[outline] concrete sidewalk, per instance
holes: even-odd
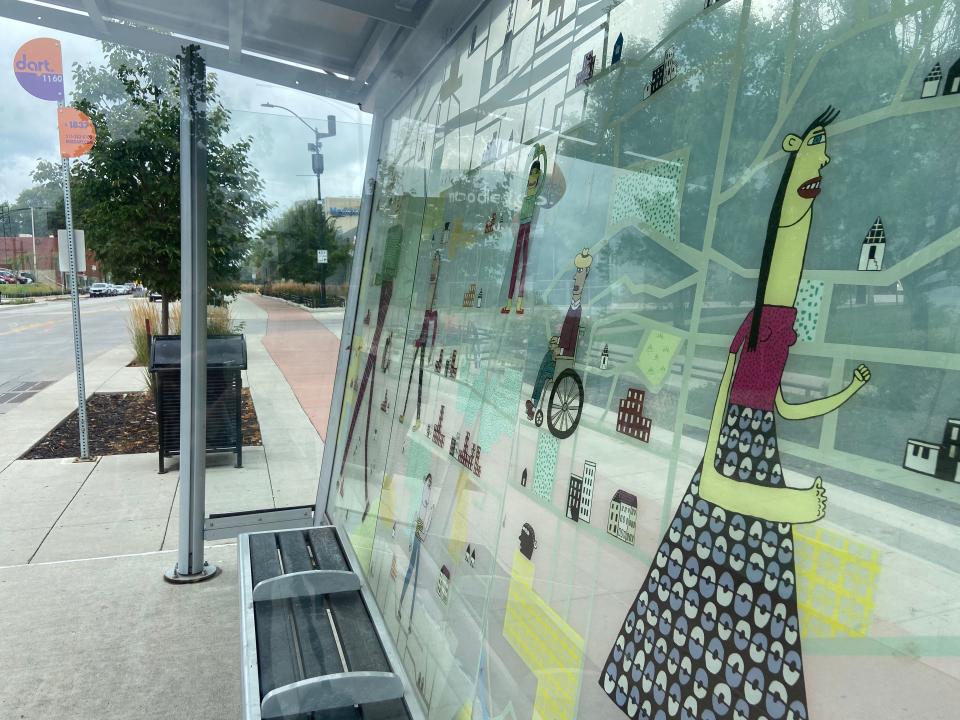
[[[179,491],[176,459],[168,460],[169,473],[158,475],[156,453],[103,457],[84,464],[68,460],[18,461],[19,457],[76,408],[76,390],[73,375],[44,389],[0,419],[0,631],[5,640],[0,656],[6,679],[0,693],[0,717],[42,720],[51,717],[114,719],[141,718],[236,718],[240,710],[238,653],[239,625],[235,543],[207,543],[207,557],[224,569],[221,577],[197,586],[177,587],[164,584],[161,573],[174,565],[179,537]],[[241,297],[233,307],[236,319],[245,323],[249,365],[243,379],[252,392],[264,446],[244,448],[244,468],[235,469],[232,454],[208,454],[206,514],[311,504],[315,501],[323,448],[318,426],[325,430],[339,340],[335,333],[343,313],[322,315]],[[132,353],[115,350],[87,364],[87,392],[130,392],[145,388],[144,369],[126,367]]]
[[[207,547],[207,557],[223,569],[221,577],[195,586],[173,586],[164,582],[161,575],[177,561],[174,551],[0,568],[0,664],[5,678],[0,689],[0,717],[23,720],[75,719],[80,720],[156,720],[205,718],[223,720],[240,718],[239,611],[234,543]]]

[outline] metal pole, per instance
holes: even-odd
[[[318,228],[320,244],[322,245],[325,231],[324,224],[324,214],[322,205],[321,182],[321,177],[320,173],[316,173],[317,185],[317,204],[320,221],[320,227]],[[321,301],[321,305],[326,306],[326,301],[324,277],[325,269],[322,264],[318,262],[318,278],[320,287]],[[319,153],[320,147],[320,136],[319,132],[315,130],[315,140],[316,152]]]
[[[61,172],[63,188],[67,243],[68,263],[72,316],[74,355],[77,382],[78,404],[78,417],[80,441],[80,460],[90,460],[88,437],[88,427],[82,338],[77,271],[77,257],[74,230],[70,181],[70,158],[61,157]],[[62,101],[59,106],[63,106]]]
[[[32,241],[33,263],[33,278],[34,282],[38,282],[38,269],[36,245],[34,210],[33,206],[30,207],[31,221],[31,233]]]
[[[207,381],[207,334],[206,321],[207,299],[207,177],[205,66],[198,45],[184,48],[180,63],[181,294],[182,300],[180,414],[180,536],[177,565],[163,576],[171,583],[193,583],[212,578],[219,573],[219,567],[203,560],[204,547]]]

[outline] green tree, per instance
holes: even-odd
[[[180,297],[180,97],[176,60],[104,42],[104,63],[99,65],[75,65],[73,104],[91,117],[98,131],[97,142],[87,157],[75,165],[73,183],[76,226],[85,228],[88,244],[108,272],[118,279],[137,279],[163,296],[162,333],[169,331],[169,302]],[[208,230],[208,277],[211,288],[235,281],[251,240],[254,226],[269,210],[262,196],[263,183],[249,159],[252,138],[227,143],[231,115],[219,101],[216,75],[207,76]]]
[[[277,237],[277,265],[280,277],[305,283],[319,281],[321,289],[321,301],[326,303],[326,279],[351,258],[350,246],[337,243],[337,233],[333,218],[327,217],[322,208],[314,199],[295,202],[272,224],[266,235]],[[317,250],[327,250],[328,262],[322,265],[317,262]]]

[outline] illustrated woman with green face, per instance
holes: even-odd
[[[780,386],[791,346],[795,343],[796,302],[816,200],[822,191],[822,171],[830,161],[827,151],[827,127],[836,116],[831,107],[799,134],[788,133],[781,142],[788,159],[773,201],[762,251],[755,306],[743,321],[731,345],[711,421],[703,460],[669,526],[633,605],[628,612],[598,682],[629,718],[676,717],[681,706],[687,717],[704,717],[708,708],[719,717],[771,717],[800,720],[808,718],[796,590],[793,524],[814,522],[824,516],[826,499],[820,478],[807,489],[788,488],[780,461],[775,415],[795,421],[835,411],[869,380],[869,370],[860,364],[848,386],[834,395],[794,405],[786,401]],[[671,671],[669,658],[678,653],[692,660],[684,672]]]

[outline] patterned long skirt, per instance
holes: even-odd
[[[697,496],[701,469],[697,470],[632,606],[627,615],[599,680],[601,687],[628,717],[646,720],[722,720],[808,720],[798,619],[792,526],[729,512]],[[743,482],[782,487],[783,483],[773,412],[730,404],[714,464],[720,473]]]

